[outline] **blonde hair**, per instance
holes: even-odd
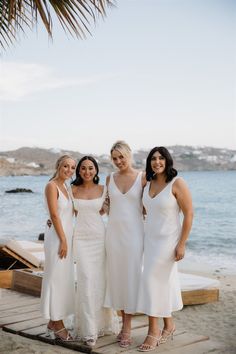
[[[110,151],[111,159],[112,157],[112,152],[115,150],[119,151],[121,154],[131,160],[132,158],[132,152],[130,147],[126,142],[122,140],[117,140],[112,146],[112,147]]]
[[[74,158],[69,155],[65,154],[65,155],[60,156],[56,162],[55,167],[55,171],[53,175],[50,179],[51,180],[55,178],[55,176],[56,178],[58,174],[61,167],[65,161],[65,160],[70,159],[74,160],[75,162]]]

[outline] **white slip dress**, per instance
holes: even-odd
[[[144,190],[143,201],[147,214],[145,225],[144,258],[144,262],[143,271],[140,284],[137,311],[155,317],[171,317],[172,312],[182,309],[183,305],[177,267],[175,260],[175,249],[179,240],[181,230],[180,213],[180,209],[172,192],[172,186],[177,177],[175,177],[159,194],[152,198],[149,196],[150,182],[148,182]]]
[[[46,226],[44,243],[45,257],[44,276],[43,276],[41,296],[41,302],[40,306],[43,317],[55,321],[66,319],[69,315],[73,314],[75,310],[74,305],[74,295],[75,291],[74,282],[74,271],[72,247],[73,227],[73,207],[72,200],[68,194],[68,198],[64,195],[58,187],[58,212],[66,238],[68,250],[66,258],[61,259],[58,254],[60,243],[59,238],[52,224],[51,227]],[[48,211],[48,219],[50,217]]]
[[[105,294],[106,280],[106,276],[105,237],[105,225],[102,217],[99,212],[105,199],[106,189],[105,187],[101,197],[92,200],[78,199],[74,198],[74,207],[78,212],[75,224],[73,243],[74,258],[76,263],[76,275],[77,281],[76,302],[75,333],[81,340],[96,339],[100,336],[114,332],[116,334],[119,328],[118,317],[109,309],[103,307]]]
[[[142,172],[139,172],[131,188],[124,194],[120,191],[115,183],[112,172],[110,179],[108,190],[110,201],[110,209],[106,236],[107,270],[108,282],[106,291],[105,306],[110,307],[116,310],[124,310],[124,313],[131,314],[136,312],[138,289],[140,280],[143,252],[143,244],[144,232],[142,210]]]

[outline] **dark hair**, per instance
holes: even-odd
[[[165,158],[166,164],[165,171],[164,171],[166,175],[166,182],[170,182],[178,173],[176,169],[174,168],[173,167],[173,161],[172,157],[169,152],[166,148],[161,146],[162,147],[154,147],[149,153],[146,162],[146,179],[149,181],[153,179],[154,179],[154,175],[155,175],[151,167],[151,160],[154,153],[158,151],[161,155],[161,156]]]
[[[83,180],[80,175],[79,173],[82,162],[86,160],[90,160],[94,165],[96,170],[96,174],[93,179],[94,184],[98,184],[99,182],[99,176],[98,178],[99,168],[97,162],[92,156],[85,156],[80,159],[76,168],[76,176],[75,180],[70,183],[77,186],[83,184]]]

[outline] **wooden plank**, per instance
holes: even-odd
[[[4,325],[2,329],[7,332],[14,333],[18,333],[21,331],[29,330],[29,329],[41,326],[42,325],[46,325],[48,322],[48,320],[44,319],[41,317],[39,317],[39,318],[27,320],[20,322],[12,324]]]
[[[176,335],[174,337],[174,341],[170,340],[164,344],[162,344],[152,351],[153,354],[164,353],[172,351],[173,354],[175,354],[178,349],[180,349],[180,353],[182,353],[182,348],[185,347],[189,347],[189,345],[193,345],[193,346],[197,343],[203,342],[209,340],[209,337],[198,335],[192,334],[187,332],[183,332]],[[134,354],[137,353],[137,347],[142,343],[145,338],[146,332],[144,336],[140,336],[139,334],[138,339],[135,335],[134,338],[134,343],[127,352],[130,354]],[[122,352],[114,348],[116,351],[112,352],[112,346],[110,346],[106,348],[101,348],[101,351],[97,350],[91,353],[94,354],[102,354],[100,353],[107,354],[117,353]],[[197,351],[193,354],[199,354]]]
[[[148,317],[146,316],[140,316],[139,320],[138,318],[137,320],[138,315],[136,318],[132,319],[132,333],[134,329],[142,328],[144,334],[146,330],[147,332],[148,321]],[[116,335],[106,335],[104,336],[99,338],[96,344],[96,348],[98,348],[109,345],[113,343],[117,343]]]
[[[44,334],[45,334],[46,326],[47,325],[46,323],[40,326],[35,327],[23,330],[18,332],[19,335],[29,338],[34,339],[38,339],[37,336]]]
[[[23,306],[17,307],[10,309],[9,308],[0,312],[0,320],[4,317],[8,317],[14,315],[21,314],[25,314],[31,312],[38,311],[40,310],[40,306],[39,303],[35,303],[37,304],[27,305],[29,306]]]
[[[65,342],[57,340],[56,339],[55,344],[56,344],[66,348],[70,349],[74,351],[85,353],[90,353],[92,352],[92,348],[83,344],[79,342]]]
[[[37,339],[44,342],[48,344],[54,345],[58,345],[74,351],[82,353],[91,353],[92,350],[91,347],[89,347],[77,341],[73,342],[65,342],[61,341],[58,339],[52,339],[44,334],[37,336]]]
[[[213,289],[204,289],[188,291],[182,291],[182,298],[184,305],[192,305],[208,303],[214,302],[219,300],[219,289],[215,288],[211,288]]]
[[[13,272],[12,287],[13,290],[29,294],[35,296],[40,296],[41,292],[42,278],[41,276],[38,276],[22,270],[14,270]]]
[[[33,312],[32,312],[24,314],[20,314],[16,315],[8,316],[1,318],[0,319],[0,327],[2,327],[8,324],[14,323],[31,319],[33,319],[41,317],[41,315],[39,311],[35,311]]]
[[[117,354],[122,352],[135,353],[137,352],[137,348],[144,340],[147,333],[147,328],[140,328],[132,330],[132,343],[129,347],[125,349],[120,347],[119,346],[117,342],[114,343],[114,336],[111,336],[111,339],[110,344],[103,346],[99,346],[99,340],[97,344],[92,350],[91,354],[110,354],[115,353]],[[174,342],[176,342],[178,346],[181,341],[189,344],[193,342],[193,340],[198,340],[199,341],[204,339],[205,341],[208,337],[198,336],[194,336],[194,338],[195,339],[191,338],[190,334],[183,331],[184,332],[177,332],[179,333],[174,337],[179,339]],[[162,352],[163,347],[165,352],[167,347],[167,346],[170,341],[163,345],[162,345],[158,347],[158,351],[154,350],[153,353],[160,352]],[[172,343],[175,341],[171,341]]]
[[[11,288],[12,283],[13,271],[11,270],[1,270],[0,273],[0,288]]]
[[[185,346],[180,348],[176,348],[168,350],[168,354],[200,354],[213,353],[217,351],[218,354],[222,349],[222,353],[225,352],[225,344],[214,342],[210,340],[205,340],[207,341],[202,341],[188,345]]]
[[[40,299],[38,298],[32,297],[34,298],[25,299],[23,296],[22,299],[18,299],[17,301],[12,301],[9,303],[1,304],[1,298],[0,301],[0,311],[22,307],[28,307],[29,305],[38,304],[40,303]]]
[[[0,298],[0,305],[11,304],[12,304],[24,299],[25,302],[25,300],[27,295],[22,294],[18,293],[17,295],[13,294],[8,293],[10,294],[9,295],[8,297]],[[32,298],[30,295],[29,298]],[[10,290],[8,291],[10,292]]]

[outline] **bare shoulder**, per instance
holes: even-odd
[[[78,189],[78,186],[74,185],[71,185],[71,188],[73,196],[75,196]]]
[[[47,198],[50,197],[50,198],[53,197],[53,198],[58,196],[58,192],[56,183],[53,181],[49,181],[45,188],[45,194]]]
[[[100,192],[103,193],[105,186],[100,184],[97,185],[97,186]]]
[[[183,178],[181,177],[177,177],[173,184],[173,188],[172,189],[174,194],[176,193],[188,191],[189,189],[187,184]]]
[[[53,181],[49,181],[46,186],[45,189],[46,192],[57,190],[57,187],[55,182]]]

